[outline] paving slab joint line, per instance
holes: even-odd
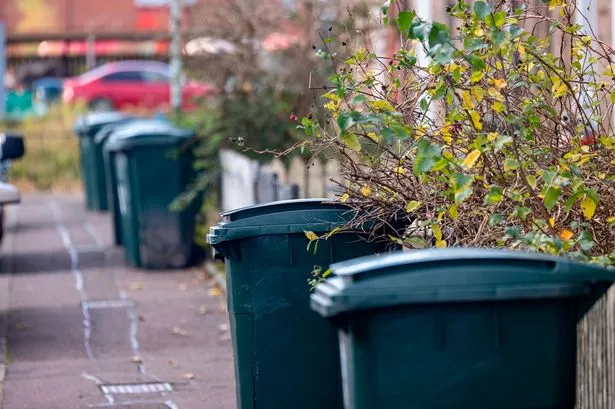
[[[215,264],[208,260],[205,265],[206,272],[211,276],[216,284],[226,293],[226,279],[225,274],[218,269]]]

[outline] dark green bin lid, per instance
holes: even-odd
[[[97,133],[102,127],[125,119],[131,116],[124,113],[115,111],[108,112],[100,112],[87,114],[78,118],[74,126],[74,132],[79,136],[85,136],[86,134],[93,135]]]
[[[138,117],[128,116],[125,118],[121,119],[116,122],[104,126],[94,135],[94,143],[99,144],[104,143],[106,140],[113,132],[117,127],[137,119]]]
[[[329,317],[354,311],[389,307],[396,305],[461,302],[570,297],[588,294],[592,284],[615,281],[615,270],[576,262],[563,258],[531,253],[471,248],[435,249],[388,253],[384,255],[359,258],[331,265],[332,278],[319,285],[311,296],[311,307],[325,317]]]
[[[315,233],[325,233],[342,226],[352,219],[355,212],[345,205],[322,198],[323,199],[305,199],[281,201],[247,207],[223,213],[223,221],[217,226],[211,227],[206,239],[209,244],[215,245],[230,241],[265,235],[300,233],[307,231],[311,231]]]
[[[167,145],[176,145],[194,136],[193,132],[189,130],[176,127],[167,121],[162,119],[137,119],[116,127],[106,143],[105,148],[110,151],[123,151],[142,146]]]

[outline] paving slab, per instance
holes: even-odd
[[[124,266],[122,249],[112,245],[111,222],[108,214],[85,212],[82,197],[70,195],[32,194],[24,196],[14,215],[15,221],[8,233],[10,245],[3,248],[3,271],[0,275],[0,289],[8,293],[4,318],[0,313],[0,329],[5,326],[7,339],[6,374],[3,385],[2,409],[81,409],[99,407],[126,409],[235,409],[232,352],[223,298],[210,291],[212,284],[201,269],[146,272]],[[116,385],[109,389],[103,385]]]

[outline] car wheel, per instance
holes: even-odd
[[[98,112],[113,111],[114,109],[113,103],[108,99],[104,98],[96,98],[89,103],[89,109],[92,111]]]

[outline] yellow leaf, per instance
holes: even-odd
[[[389,112],[393,112],[396,110],[395,109],[392,105],[392,104],[385,100],[379,100],[371,102],[371,106],[376,110],[384,111]]]
[[[518,50],[521,61],[524,61],[526,57],[526,52],[525,47],[519,45]]]
[[[436,243],[436,247],[439,248],[446,248],[447,246],[447,242],[444,240],[437,240]]]
[[[379,143],[381,140],[381,136],[376,134],[377,133],[371,132],[367,134],[367,137],[371,140],[376,143]]]
[[[318,240],[318,237],[314,232],[310,231],[304,231],[304,233],[307,239],[311,241]]]
[[[487,134],[487,140],[490,142],[492,142],[496,140],[499,135],[499,133],[497,132],[492,132]]]
[[[499,90],[494,87],[491,87],[487,89],[487,91],[488,95],[492,97],[498,101],[503,102],[505,99],[503,95],[501,94]]]
[[[462,92],[461,90],[462,106],[463,108],[469,110],[474,108],[474,103],[469,92],[465,90],[463,90]]]
[[[555,219],[551,217],[548,221],[550,226],[553,227],[554,227],[555,223]]]
[[[344,203],[345,202],[349,199],[350,196],[346,193],[344,193],[340,198],[340,202]]]
[[[485,92],[481,87],[475,86],[476,87],[472,87],[471,92],[472,95],[478,104],[480,104],[482,101],[484,97]]]
[[[584,199],[581,202],[580,206],[584,216],[587,220],[591,220],[593,218],[596,208],[596,204],[593,199],[589,196],[586,195]]]
[[[469,112],[470,118],[476,130],[481,131],[482,129],[482,123],[480,119],[480,114],[479,116],[478,112],[472,110],[470,111]]]
[[[473,83],[479,82],[483,77],[484,76],[484,72],[480,71],[476,71],[471,74],[470,81]]]
[[[613,217],[609,217],[606,219],[607,223],[611,224],[615,224],[615,216],[611,216]]]
[[[458,209],[456,205],[451,205],[448,209],[449,214],[451,218],[451,219],[456,220],[458,215]]]
[[[208,294],[213,297],[218,297],[222,296],[223,293],[222,293],[221,289],[215,286],[211,288],[210,287]]]
[[[341,229],[340,227],[336,227],[330,231],[326,236],[325,239],[329,239],[332,236],[340,231]]]
[[[558,98],[563,96],[567,93],[568,89],[565,83],[563,83],[558,81],[558,84],[554,83],[552,87],[552,93],[555,98]]]
[[[532,189],[536,189],[537,183],[536,177],[533,175],[527,175],[526,178],[526,180]]]
[[[505,105],[502,102],[498,101],[497,101],[492,104],[492,108],[498,113],[501,113],[505,111],[506,109]]]
[[[566,241],[571,239],[574,235],[575,234],[571,231],[565,229],[560,232],[559,236],[562,240]]]
[[[494,87],[499,91],[506,87],[507,86],[507,82],[503,79],[494,79],[493,82]]]
[[[416,210],[421,207],[422,203],[418,201],[409,201],[406,207],[406,212],[412,212]]]
[[[480,37],[484,35],[485,34],[483,29],[480,26],[476,28],[473,33],[476,37]]]
[[[402,175],[406,174],[405,173],[405,169],[404,168],[400,166],[401,167],[397,167],[393,170],[395,174]]]
[[[433,225],[432,223],[432,229],[433,235],[438,241],[442,240],[442,232],[440,227],[438,224],[434,223]]]
[[[364,185],[360,190],[361,194],[366,197],[368,197],[370,196],[372,192],[372,188],[368,185]]]
[[[478,150],[474,150],[468,154],[464,160],[463,163],[464,166],[469,169],[473,167],[476,162],[479,158],[481,154],[482,153]]]
[[[550,0],[549,5],[549,9],[550,11],[554,9],[559,6],[563,5],[564,1],[565,0]]]

